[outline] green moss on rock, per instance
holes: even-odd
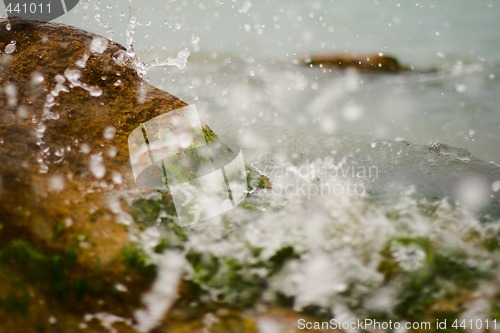
[[[156,276],[157,270],[156,266],[152,263],[148,255],[136,244],[132,244],[122,250],[123,259],[129,271],[137,273],[148,278],[153,278]]]
[[[471,290],[476,287],[479,281],[491,278],[491,274],[476,267],[466,260],[466,256],[461,250],[448,250],[442,254],[427,238],[401,238],[391,240],[382,252],[383,259],[379,266],[379,271],[384,274],[387,283],[396,278],[401,279],[402,284],[395,312],[398,317],[413,320],[421,319],[427,317],[433,305],[447,297],[453,298],[457,296],[457,290]],[[425,257],[420,266],[414,270],[403,270],[395,257],[392,254],[391,247],[395,242],[404,245],[415,245],[425,252]],[[438,319],[439,311],[431,315]],[[452,317],[458,313],[448,314]]]

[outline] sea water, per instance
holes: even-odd
[[[284,248],[292,247],[299,256],[274,277],[264,268],[249,269],[248,275],[268,277],[270,287],[265,297],[271,299],[278,294],[294,297],[294,306],[298,311],[308,306],[319,306],[339,317],[359,317],[371,309],[394,307],[401,287],[396,280],[384,286],[378,267],[382,259],[380,254],[387,246],[403,271],[412,272],[425,264],[426,249],[417,242],[405,244],[393,239],[429,239],[436,254],[445,255],[459,248],[469,268],[498,274],[498,257],[481,246],[482,239],[498,232],[498,224],[480,223],[497,219],[482,211],[492,203],[499,204],[500,180],[500,63],[500,5],[492,1],[427,0],[410,2],[384,0],[372,1],[246,1],[120,1],[83,1],[59,21],[102,34],[126,45],[132,40],[134,53],[144,63],[166,63],[174,66],[150,67],[143,74],[149,82],[198,107],[202,119],[224,139],[241,146],[246,160],[273,180],[273,189],[254,193],[248,202],[254,209],[238,208],[225,215],[185,230],[189,235],[185,250],[208,254],[223,260],[235,260],[244,266],[267,260]],[[332,72],[298,65],[299,59],[310,54],[344,53],[381,53],[396,56],[403,63],[415,68],[415,72],[398,75],[361,74],[354,71]],[[467,304],[462,319],[488,317],[490,307],[478,309],[478,300],[488,303],[488,297],[497,286],[485,282],[478,287],[478,299]],[[134,238],[140,240],[148,252],[159,240],[161,233],[150,230]],[[209,290],[213,300],[231,297],[231,290],[221,286]],[[130,28],[130,17],[135,19],[133,37]],[[187,62],[177,62],[179,51]],[[349,307],[357,303],[359,314]]]
[[[241,135],[234,130],[257,133],[261,127],[270,126],[273,138],[258,133],[259,138],[265,141],[275,139],[281,128],[294,128],[318,135],[341,131],[383,139],[394,140],[400,139],[424,145],[439,142],[468,149],[476,156],[489,161],[500,162],[500,121],[498,105],[500,86],[500,36],[497,32],[500,20],[500,10],[494,1],[435,1],[429,0],[410,2],[385,0],[357,2],[347,1],[276,1],[222,0],[203,2],[189,0],[179,1],[118,2],[105,0],[83,2],[60,20],[107,36],[126,45],[128,18],[133,14],[137,20],[134,38],[134,49],[143,61],[166,60],[185,48],[190,51],[189,64],[182,70],[170,67],[151,69],[147,75],[150,82],[189,102],[200,105],[207,123],[232,140],[241,141]],[[378,76],[335,73],[295,66],[293,62],[309,54],[352,53],[381,53],[395,56],[403,63],[422,71],[434,69],[438,72],[418,75]]]

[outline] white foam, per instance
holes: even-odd
[[[92,41],[90,45],[90,51],[95,54],[102,54],[107,48],[109,43],[107,39],[99,36],[95,36]]]
[[[177,289],[181,280],[185,267],[185,260],[183,255],[175,251],[167,251],[162,256],[158,264],[158,275],[150,291],[143,295],[142,301],[144,305],[143,309],[136,311],[135,316],[137,323],[136,328],[139,332],[144,333],[148,332],[160,324],[164,316],[173,304],[177,297]]]

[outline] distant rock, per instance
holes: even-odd
[[[336,54],[314,55],[301,60],[304,65],[321,68],[338,70],[353,69],[365,73],[399,73],[408,71],[411,69],[403,65],[393,56],[373,53],[374,54],[363,54],[359,55],[343,54]]]

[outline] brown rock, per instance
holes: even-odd
[[[86,234],[92,245],[89,255],[97,254],[103,265],[108,264],[128,241],[125,228],[116,222],[120,217],[119,209],[112,206],[108,194],[131,187],[135,183],[131,176],[127,140],[129,133],[141,123],[167,111],[187,105],[179,99],[144,82],[133,68],[117,64],[112,56],[123,47],[110,41],[106,50],[101,54],[91,53],[89,48],[95,36],[74,28],[57,24],[11,19],[0,24],[0,51],[15,43],[15,51],[0,53],[0,86],[3,92],[0,96],[0,136],[2,143],[0,147],[1,164],[0,211],[6,237],[17,237],[14,228],[49,247],[64,248],[69,240],[53,243],[53,231],[59,226],[71,225],[72,234]],[[79,81],[102,93],[97,97],[79,86],[71,88],[67,78],[69,70],[82,75]],[[90,163],[101,164],[108,170],[102,178],[96,177],[89,167]],[[103,134],[108,127],[117,131],[113,139],[106,139]],[[85,68],[79,68],[76,62],[88,56]],[[137,90],[147,91],[142,102],[138,97]],[[60,118],[52,119],[43,115],[49,113]],[[57,80],[62,91],[57,93]],[[48,110],[51,97],[54,105]],[[116,180],[122,177],[120,185]],[[87,224],[90,219],[94,225]]]
[[[399,62],[395,57],[387,55],[375,54],[356,55],[344,54],[318,55],[309,57],[303,60],[304,65],[329,69],[343,70],[348,69],[354,69],[360,72],[367,73],[401,73],[410,70],[409,68],[402,65]]]

